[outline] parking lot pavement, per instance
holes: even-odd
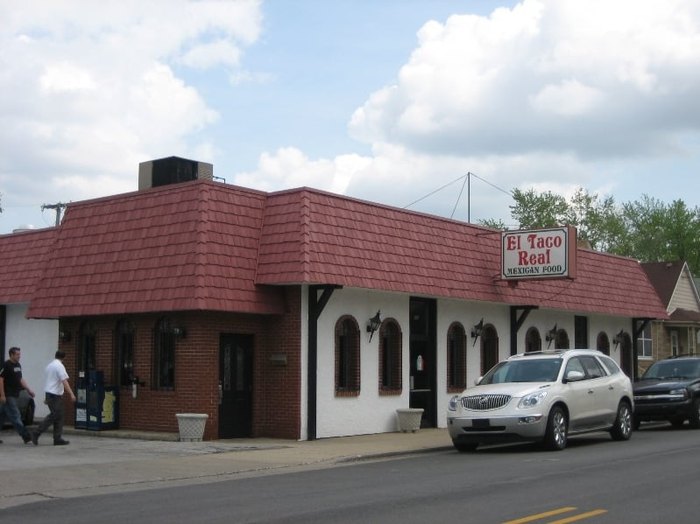
[[[449,437],[445,429],[423,429],[415,433],[390,433],[300,441],[273,439],[240,439],[194,442],[178,442],[173,434],[141,434],[118,431],[107,432],[67,431],[65,436],[71,445],[54,447],[50,435],[44,435],[37,446],[25,445],[17,434],[11,431],[0,432],[0,475],[12,482],[4,482],[0,495],[0,508],[53,498],[62,498],[176,485],[210,482],[239,477],[269,474],[295,468],[326,467],[361,459],[431,451],[452,448]]]

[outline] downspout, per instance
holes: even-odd
[[[308,304],[308,355],[307,378],[307,440],[315,440],[317,431],[317,384],[318,358],[318,319],[329,300],[334,290],[343,287],[335,285],[309,285]],[[318,292],[323,291],[319,298]]]

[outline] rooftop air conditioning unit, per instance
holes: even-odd
[[[201,179],[213,180],[213,165],[209,163],[201,162],[173,156],[165,158],[139,163],[139,179],[138,186],[139,190],[171,184]]]

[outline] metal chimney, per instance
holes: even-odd
[[[200,179],[213,180],[213,165],[208,163],[202,162],[172,156],[165,158],[139,163],[139,178],[138,189],[142,190],[154,187]]]

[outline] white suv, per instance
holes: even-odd
[[[515,355],[494,366],[477,384],[450,399],[447,414],[447,425],[455,448],[461,452],[474,450],[481,443],[517,441],[542,441],[547,449],[560,450],[566,447],[568,435],[605,430],[616,440],[628,440],[632,431],[633,396],[631,381],[611,358],[596,350],[577,349],[571,350],[533,352]]]

